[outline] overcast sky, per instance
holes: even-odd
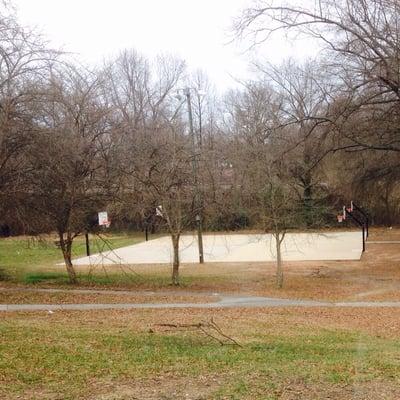
[[[25,25],[34,26],[48,38],[55,47],[78,54],[80,60],[93,64],[100,63],[104,58],[117,54],[121,49],[132,48],[149,56],[153,56],[162,53],[170,53],[185,59],[190,69],[200,68],[206,71],[212,81],[220,91],[236,85],[233,78],[244,79],[250,76],[248,70],[249,61],[256,56],[277,63],[288,56],[301,57],[315,51],[307,42],[287,43],[284,38],[277,37],[262,48],[257,48],[257,54],[245,52],[249,44],[229,43],[232,37],[231,23],[233,18],[237,17],[242,9],[251,4],[251,0],[33,0],[14,0],[21,22]]]

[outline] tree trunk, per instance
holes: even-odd
[[[276,283],[278,288],[282,288],[283,286],[283,274],[282,263],[281,246],[283,238],[280,238],[280,234],[276,235],[275,234],[276,246],[276,251],[277,259],[276,268]]]
[[[173,285],[179,286],[179,267],[180,263],[179,256],[179,243],[180,235],[178,234],[172,234],[171,236],[173,247],[173,262],[172,281]]]
[[[303,194],[304,219],[307,226],[309,228],[312,224],[312,179],[311,174],[308,170],[304,175],[303,180],[304,187]]]
[[[311,159],[312,150],[308,135],[305,136],[303,160],[305,169],[302,177],[303,189],[303,203],[304,221],[309,228],[312,224],[312,174],[310,169]]]
[[[311,176],[307,174],[306,179],[306,185],[304,188],[304,192],[303,196],[305,197],[303,199],[304,203],[304,212],[305,222],[308,227],[312,225],[312,199],[311,180]]]
[[[77,282],[77,277],[72,262],[72,241],[67,239],[68,240],[64,240],[64,236],[61,232],[59,235],[60,243],[60,245],[68,274],[70,283],[72,284],[76,284]]]
[[[392,226],[392,216],[390,204],[390,190],[388,185],[386,185],[384,196],[382,196],[385,208],[385,212],[386,216],[385,221],[384,221],[388,227]]]

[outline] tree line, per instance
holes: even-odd
[[[335,223],[335,210],[352,198],[365,206],[375,223],[394,225],[400,218],[398,185],[400,141],[398,120],[400,116],[400,32],[397,0],[320,0],[307,8],[295,2],[258,2],[240,15],[235,24],[236,37],[250,36],[256,46],[281,31],[289,35],[307,35],[322,43],[323,49],[316,59],[300,61],[288,59],[279,65],[272,65],[260,49],[255,78],[240,83],[239,87],[218,97],[204,72],[189,72],[184,61],[170,56],[148,59],[134,50],[125,50],[99,67],[89,68],[69,59],[68,55],[50,48],[40,36],[21,25],[8,5],[2,5],[0,21],[0,223],[7,232],[33,234],[56,231],[71,283],[77,280],[71,257],[72,243],[77,236],[97,229],[97,211],[107,210],[115,227],[141,229],[157,226],[171,235],[174,251],[172,280],[179,284],[179,240],[182,233],[195,228],[199,217],[206,230],[260,229],[272,232],[276,238],[278,258],[282,241],[287,229],[329,226]],[[278,285],[284,278],[278,272]]]

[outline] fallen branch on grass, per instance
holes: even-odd
[[[191,330],[195,329],[199,330],[207,336],[215,340],[222,345],[235,345],[241,347],[241,344],[231,337],[225,334],[212,317],[209,322],[202,321],[198,323],[192,324],[176,324],[168,323],[156,324],[155,326],[174,329]]]

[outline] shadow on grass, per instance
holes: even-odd
[[[11,280],[11,276],[9,274],[5,269],[0,267],[0,281],[7,281]]]
[[[23,281],[26,284],[36,284],[45,282],[52,283],[63,284],[68,283],[69,280],[67,274],[63,273],[53,272],[37,272],[33,273],[28,273],[24,276]]]
[[[171,277],[168,275],[141,275],[125,273],[105,274],[82,274],[78,274],[78,284],[72,286],[88,286],[111,287],[147,288],[163,288],[171,286]],[[29,285],[44,284],[42,283],[50,284],[55,286],[60,285],[71,285],[67,273],[61,272],[33,272],[24,274],[22,281],[25,284]],[[189,287],[192,283],[192,279],[182,277],[181,280],[180,287]]]

